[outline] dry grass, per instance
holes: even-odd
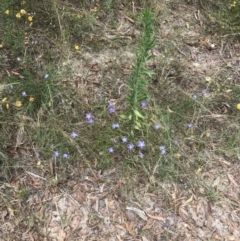
[[[239,191],[239,111],[236,107],[240,99],[239,67],[238,58],[239,43],[224,36],[204,32],[208,24],[202,16],[193,15],[197,9],[194,5],[169,1],[133,1],[104,1],[100,2],[78,1],[63,2],[54,0],[39,2],[33,5],[27,1],[20,7],[13,1],[7,1],[0,7],[3,14],[9,8],[11,15],[1,14],[0,33],[4,33],[0,41],[0,65],[2,110],[0,116],[1,205],[2,216],[1,233],[5,240],[72,240],[90,233],[92,238],[118,240],[129,238],[136,240],[184,240],[191,239],[214,240],[227,237],[237,241],[239,224],[239,215],[237,195]],[[155,72],[148,89],[151,96],[149,104],[142,110],[146,118],[144,128],[140,131],[133,130],[129,122],[118,117],[127,113],[129,107],[126,101],[128,78],[134,65],[138,39],[142,30],[140,12],[147,5],[155,14],[154,23],[158,45],[151,51],[156,57],[145,66]],[[142,150],[136,147],[130,152],[121,137],[128,137],[128,142],[136,146],[139,140],[144,140],[147,146]],[[25,16],[16,19],[15,14],[23,8],[34,17],[31,24]],[[115,114],[109,114],[108,100],[114,104]],[[88,124],[86,113],[92,113],[94,124]],[[162,155],[159,146],[165,146],[167,155]],[[226,213],[225,222],[216,214]],[[120,124],[119,130],[111,128],[114,123]],[[126,211],[126,206],[135,207],[134,211]],[[115,149],[114,153],[107,152],[111,146]],[[158,130],[153,129],[156,124],[162,127]],[[144,153],[144,159],[139,158],[140,152]],[[73,138],[73,131],[79,136]]]

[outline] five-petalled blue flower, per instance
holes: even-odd
[[[57,151],[54,151],[55,158],[56,157],[60,156],[59,155],[59,151],[55,150]]]
[[[69,157],[70,156],[66,153],[64,153],[63,156],[63,158],[68,159]]]
[[[160,146],[159,148],[161,152],[162,155],[165,155],[166,154],[166,150],[165,146]]]
[[[134,146],[131,142],[129,145],[128,143],[128,148],[130,151],[134,149]]]
[[[142,149],[145,147],[145,142],[140,140],[138,142],[138,146],[141,150]]]
[[[113,123],[112,126],[113,129],[118,129],[119,128],[119,124],[117,123]]]
[[[74,132],[72,132],[71,135],[72,138],[74,138],[78,137],[78,134]]]
[[[108,150],[109,153],[113,153],[114,152],[114,148],[112,147],[111,146]]]

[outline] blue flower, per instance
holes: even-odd
[[[138,146],[141,150],[142,149],[145,147],[145,142],[140,140],[138,142]]]
[[[207,90],[205,88],[203,91],[202,89],[202,94],[205,95],[207,95]]]
[[[194,95],[192,96],[195,101],[197,99],[197,95],[196,94],[192,94]]]
[[[56,157],[60,156],[59,155],[59,152],[58,151],[54,151],[55,158]]]
[[[122,141],[123,143],[127,143],[128,140],[127,137],[122,137]]]
[[[150,98],[146,99],[146,100],[141,102],[140,104],[142,108],[146,107],[148,103],[150,100]]]
[[[144,157],[143,153],[140,152],[139,155],[139,156],[142,160]]]
[[[114,107],[109,107],[109,113],[112,114],[115,112],[115,111]]]
[[[78,137],[78,134],[74,132],[72,132],[71,135],[72,138],[74,138]]]
[[[165,146],[160,146],[159,148],[161,152],[162,155],[165,155],[166,154],[166,150]]]
[[[174,141],[173,143],[176,147],[177,146],[179,145],[178,141]]]
[[[109,106],[109,107],[113,107],[113,103],[110,101],[108,102]]]
[[[92,113],[88,113],[86,114],[86,118],[88,122],[88,123],[93,124],[94,122],[93,118],[91,114]]]
[[[158,124],[155,124],[154,129],[157,130],[161,128],[162,127]]]
[[[192,128],[193,127],[192,123],[188,123],[190,124],[187,124],[188,128]]]
[[[40,156],[40,155],[37,151],[35,154],[36,159],[37,158],[41,157]]]
[[[142,109],[143,108],[147,106],[147,101],[142,101],[141,104]]]
[[[92,113],[87,113],[86,115],[86,119],[89,120],[93,118],[91,114]]]
[[[95,121],[91,118],[92,119],[88,119],[88,123],[93,124],[94,122]]]
[[[68,159],[69,157],[70,156],[66,153],[64,153],[63,156],[63,158]]]
[[[118,129],[119,128],[119,124],[117,123],[113,123],[112,126],[113,129]]]
[[[13,85],[11,84],[8,86],[12,89],[13,89]]]
[[[131,142],[129,145],[128,143],[128,148],[130,151],[134,149],[134,146]]]
[[[114,148],[112,147],[111,146],[108,150],[109,153],[113,153],[114,152]]]
[[[50,75],[46,73],[44,76],[44,77],[46,80],[49,76]]]
[[[26,91],[22,91],[22,96],[26,96],[26,94],[27,96]]]
[[[108,106],[109,104],[108,109],[110,114],[114,113],[115,111],[115,109],[113,104],[110,100],[108,103]]]

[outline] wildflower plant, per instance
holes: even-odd
[[[196,116],[200,116],[202,113],[194,115],[199,107],[204,106],[210,95],[211,88],[207,87],[201,91],[196,89],[180,99],[182,101],[175,102],[169,97],[169,102],[164,103],[164,97],[160,96],[161,101],[151,98],[148,89],[148,84],[154,73],[147,68],[147,62],[153,58],[151,51],[156,44],[154,30],[152,24],[154,15],[146,8],[142,13],[143,30],[138,43],[135,63],[132,72],[128,80],[128,88],[127,100],[130,108],[126,110],[117,105],[119,101],[102,101],[98,102],[98,98],[93,99],[88,89],[81,92],[79,87],[77,91],[66,81],[60,81],[63,79],[51,64],[55,64],[52,52],[50,57],[44,53],[44,58],[38,57],[30,45],[17,49],[25,55],[12,55],[23,59],[17,62],[20,66],[19,76],[6,76],[5,88],[1,97],[4,114],[8,121],[2,118],[2,122],[6,129],[5,133],[10,133],[10,128],[17,129],[18,125],[14,128],[8,123],[18,123],[20,117],[29,135],[29,142],[33,140],[34,150],[38,150],[41,154],[36,153],[35,157],[41,159],[55,159],[57,164],[71,161],[82,162],[92,165],[92,159],[96,165],[115,164],[125,165],[129,163],[135,167],[144,166],[151,171],[152,165],[159,164],[158,173],[162,175],[164,169],[171,172],[170,167],[174,170],[175,160],[180,158],[179,151],[182,157],[185,151],[182,146],[187,136],[181,139],[180,131],[187,135],[194,135],[199,130]],[[9,37],[12,30],[11,26],[15,26],[15,32],[19,29],[24,30],[34,29],[39,20],[38,14],[31,16],[32,9],[25,6],[16,9],[9,6],[4,7],[2,18],[8,23],[9,31],[4,31],[3,44],[9,48],[5,51],[11,51],[12,44]],[[87,40],[79,36],[85,34],[89,37],[87,32],[76,31],[77,28],[84,28],[85,24],[71,24],[69,28],[70,50],[76,52],[80,50],[84,53]],[[61,63],[61,69],[68,69],[72,62],[58,55],[57,66]],[[78,17],[75,12],[77,23],[86,21],[87,16]],[[2,135],[0,139],[2,143],[6,142],[8,147],[7,136]],[[128,111],[126,116],[121,116],[128,121],[119,119],[119,112],[124,113]],[[236,113],[239,114],[240,104],[234,103]],[[232,3],[231,12],[238,6],[238,1]],[[67,30],[67,21],[60,21]],[[72,15],[63,14],[65,19],[69,19]],[[47,66],[41,63],[49,59]],[[109,96],[109,100],[114,100],[115,96]],[[32,60],[29,49],[34,53]],[[70,39],[71,31],[73,34],[74,39]],[[41,69],[36,68],[40,62]],[[17,28],[23,25],[27,28]],[[13,116],[15,121],[9,121]],[[134,129],[141,130],[134,133]],[[161,88],[164,92],[167,88]],[[19,18],[15,15],[20,13]],[[29,31],[23,31],[20,36],[24,33]],[[34,22],[32,26],[29,21]],[[79,39],[75,37],[78,33]],[[79,45],[75,45],[78,41]],[[74,103],[75,107],[70,103]]]
[[[156,44],[155,35],[153,27],[153,13],[147,8],[142,11],[143,32],[140,39],[136,56],[136,62],[133,68],[133,71],[129,78],[128,83],[129,91],[127,96],[127,100],[131,107],[131,113],[128,118],[130,120],[133,116],[134,124],[134,129],[141,129],[141,121],[138,119],[145,119],[140,109],[142,107],[146,107],[149,96],[148,89],[148,83],[151,79],[154,73],[153,71],[149,70],[145,67],[146,62],[154,57],[150,52]]]
[[[205,11],[207,11],[214,19],[216,23],[217,21],[218,28],[222,31],[227,32],[233,34],[233,36],[235,36],[239,37],[240,31],[240,1],[238,0],[223,0],[219,1],[205,1],[204,4]]]

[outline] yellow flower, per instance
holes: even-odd
[[[179,153],[177,153],[173,156],[175,156],[175,158],[179,159],[181,156]]]
[[[201,166],[200,168],[199,166],[197,170],[195,170],[196,175],[197,174],[199,174],[202,170]]]
[[[9,109],[9,103],[6,103],[6,109]]]
[[[5,12],[6,15],[9,15],[10,13],[9,9],[8,11],[7,9]]]
[[[34,97],[30,96],[29,101],[32,102],[34,101]]]
[[[17,13],[16,16],[17,18],[21,18],[21,14],[19,13]]]
[[[74,48],[76,49],[74,50],[79,50],[79,46],[77,45],[76,44]]]
[[[20,10],[21,15],[25,15],[26,13],[27,12],[23,9]]]
[[[240,103],[238,104],[237,105],[237,109],[240,110]]]
[[[62,66],[66,66],[68,64],[65,62],[66,61],[62,62]]]
[[[7,98],[5,96],[2,100],[2,103],[6,102]]]
[[[28,16],[28,21],[31,22],[32,22],[33,18],[32,16]]]
[[[83,16],[81,14],[78,14],[77,16],[80,20]]]
[[[14,105],[17,107],[21,107],[22,106],[22,102],[20,101],[16,101]]]

